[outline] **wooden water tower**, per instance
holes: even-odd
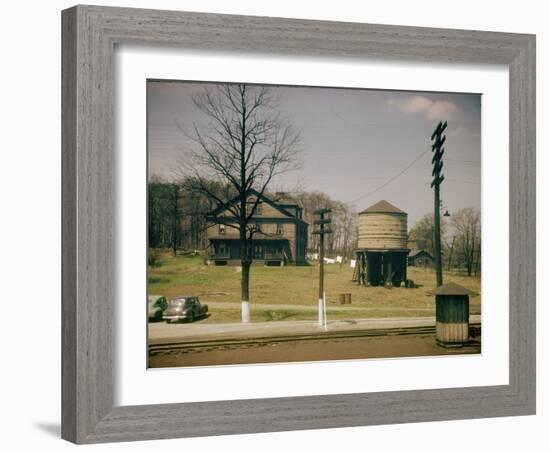
[[[364,285],[377,286],[399,286],[407,280],[407,256],[409,252],[407,245],[407,214],[403,211],[386,201],[382,200],[359,213],[358,226],[358,248],[355,253],[357,259],[354,280]]]

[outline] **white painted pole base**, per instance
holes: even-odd
[[[326,299],[326,295],[324,291],[323,292],[323,317],[324,327],[325,331],[328,331],[327,311]]]
[[[247,301],[242,301],[241,304],[241,315],[242,323],[249,323],[250,321],[250,315],[249,302]]]
[[[318,325],[319,327],[323,327],[324,325],[324,310],[323,312],[324,303],[322,297],[318,302]]]

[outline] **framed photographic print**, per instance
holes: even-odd
[[[528,35],[84,6],[63,11],[63,438],[80,443],[200,436],[528,414],[535,412],[535,37]]]

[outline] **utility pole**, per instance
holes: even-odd
[[[319,234],[319,285],[318,322],[320,327],[327,329],[326,310],[326,298],[324,288],[324,257],[325,253],[324,242],[324,238],[325,234],[330,234],[331,230],[328,226],[331,222],[331,218],[326,218],[325,215],[330,213],[332,209],[326,208],[315,210],[314,215],[319,217],[319,219],[314,220],[314,224],[319,227],[312,232],[312,234]]]
[[[443,164],[442,158],[444,151],[443,145],[447,137],[443,133],[447,127],[447,121],[443,122],[440,121],[433,133],[431,137],[433,153],[432,162],[433,167],[432,172],[433,179],[430,186],[434,189],[434,246],[436,273],[436,283],[438,287],[443,284],[442,269],[441,246],[440,211],[441,206],[440,197],[440,186],[444,179],[442,172]]]

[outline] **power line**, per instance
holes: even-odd
[[[417,162],[427,153],[432,149],[428,148],[415,158],[411,163],[398,173],[389,179],[384,183],[375,189],[353,200],[348,203],[354,203],[371,195],[377,192],[385,187],[402,175],[409,169]]]

